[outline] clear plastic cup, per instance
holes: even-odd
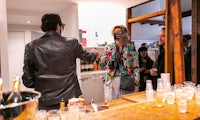
[[[187,94],[186,93],[182,93],[180,96],[180,99],[177,100],[178,105],[178,109],[180,113],[186,113],[187,111]]]
[[[175,93],[176,92],[172,91],[167,93],[167,97],[166,100],[168,104],[174,104],[175,98]]]
[[[63,107],[65,108],[60,109],[60,112],[61,120],[65,120],[69,119],[68,116],[69,116],[68,111],[68,107]]]
[[[60,111],[58,110],[51,110],[47,112],[47,116],[48,120],[60,120],[61,118]]]
[[[170,83],[170,73],[161,73],[161,79],[163,80],[164,88],[166,85],[166,83]]]
[[[181,96],[183,89],[183,84],[174,84],[174,87],[176,99],[177,99]]]
[[[195,100],[197,105],[200,105],[200,93],[195,93]]]
[[[164,92],[162,91],[157,91],[156,96],[156,106],[158,107],[162,107],[163,105],[163,98]]]
[[[68,111],[69,115],[70,120],[72,119],[73,120],[79,119],[79,105],[71,105],[73,106],[68,106],[69,113]]]
[[[157,81],[157,91],[163,91],[164,89],[163,82],[161,78],[158,78]]]
[[[183,92],[187,94],[187,98],[188,100],[192,100],[194,96],[195,88],[194,86],[184,86],[183,91]]]
[[[187,86],[193,86],[194,88],[195,85],[196,84],[191,81],[184,81],[184,87]]]
[[[47,120],[47,111],[45,110],[37,110],[35,116],[35,120]]]
[[[87,108],[85,105],[80,105],[79,108],[79,115],[80,119],[83,119],[85,116]]]
[[[200,105],[200,85],[199,83],[196,87],[195,92],[195,100],[197,105]]]
[[[178,109],[180,113],[186,113],[187,111],[187,101],[185,100],[179,100],[178,105]]]
[[[146,80],[146,91],[150,91],[153,90],[152,80]]]

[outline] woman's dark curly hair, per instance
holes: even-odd
[[[48,13],[48,14],[43,15],[42,19],[41,20],[42,23],[41,28],[43,32],[45,32],[51,30],[56,30],[57,25],[58,23],[61,27],[63,25],[61,19],[59,15],[57,14]]]

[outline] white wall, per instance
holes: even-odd
[[[88,46],[86,47],[92,47],[96,46],[96,43],[102,44],[103,43],[106,41],[107,43],[111,43],[114,41],[111,34],[112,28],[116,25],[126,25],[126,8],[123,6],[119,6],[114,4],[98,3],[93,3],[89,2],[91,3],[81,3],[78,5],[79,19],[79,28],[87,31],[87,37],[88,43],[87,41]],[[98,34],[98,41],[97,43],[95,36],[95,32],[99,33]]]
[[[1,76],[3,79],[3,91],[8,90],[10,86],[9,81],[9,72],[8,65],[9,67],[8,58],[8,46],[7,48],[8,44],[7,27],[7,17],[6,4],[6,0],[0,0],[0,51],[1,55],[0,53],[1,59]]]
[[[192,32],[192,18],[193,17],[190,16],[182,18],[182,29],[183,35],[186,34],[191,34]]]
[[[12,80],[14,77],[15,76],[22,76],[23,72],[23,65],[25,45],[26,44],[32,40],[37,38],[41,36],[44,33],[37,32],[33,32],[25,28],[24,30],[16,31],[17,30],[12,30],[8,32],[8,60],[9,78],[9,79],[5,81],[9,84],[6,86],[6,90],[11,90],[12,84]],[[78,38],[78,9],[76,4],[68,4],[70,5],[66,5],[66,8],[61,12],[63,13],[58,13],[61,17],[66,25],[66,28],[64,32],[63,31],[63,36],[67,36],[72,35],[69,37],[74,37]],[[23,84],[21,84],[21,88],[22,90],[27,89]],[[78,73],[79,75],[77,76],[80,76],[80,72]]]
[[[9,61],[9,74],[10,72],[9,76],[10,80],[9,79],[11,86],[9,87],[12,87],[12,81],[15,76],[19,76],[21,77],[23,73],[22,67],[23,65],[24,52],[25,44],[25,32],[9,32],[8,35],[8,39],[9,47],[8,45]],[[21,89],[25,89],[24,85],[22,84],[22,80],[21,82]]]
[[[154,25],[146,24],[135,23],[131,25],[132,32],[131,35],[131,40],[134,41],[136,48],[137,49],[141,46],[141,42],[142,43],[152,44],[153,42],[158,41],[158,36],[159,32],[163,26]]]

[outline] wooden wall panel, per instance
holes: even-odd
[[[169,2],[171,10],[171,15],[172,29],[174,40],[174,71],[175,83],[183,83],[185,80],[185,72],[184,59],[184,55],[182,39],[182,22],[181,11],[181,7],[180,0],[169,0]]]

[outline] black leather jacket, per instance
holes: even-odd
[[[54,109],[59,107],[59,103],[62,97],[67,102],[69,98],[76,97],[80,96],[82,94],[80,88],[77,77],[76,70],[76,57],[89,62],[93,62],[96,58],[96,53],[88,53],[80,44],[77,39],[73,38],[67,38],[60,36],[57,32],[53,31],[49,31],[42,37],[27,44],[25,48],[24,63],[23,71],[24,73],[22,77],[24,85],[29,88],[35,88],[35,90],[41,92],[42,96],[39,100],[39,109]]]

